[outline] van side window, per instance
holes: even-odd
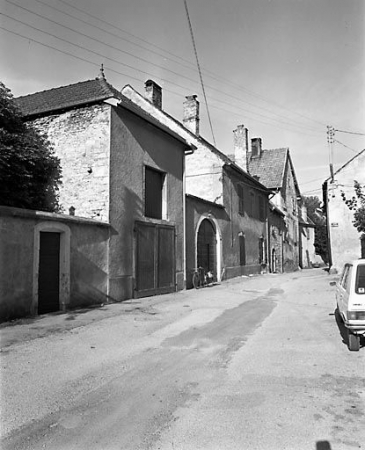
[[[365,265],[359,265],[357,268],[356,280],[355,287],[355,292],[358,294],[365,294]]]
[[[344,290],[345,289],[348,293],[349,291],[349,290],[351,279],[352,266],[348,265],[347,264],[343,278],[341,283]]]
[[[348,271],[349,266],[346,265],[343,270],[340,280],[340,283],[341,287],[345,289],[345,285],[347,277]]]

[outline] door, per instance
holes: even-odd
[[[175,227],[169,226],[146,223],[136,223],[136,259],[135,282],[135,297],[140,297],[165,293],[175,291]]]
[[[272,250],[271,267],[272,273],[276,273],[277,269],[276,264],[276,251],[277,250],[273,249]]]
[[[59,310],[60,266],[60,233],[52,232],[40,232],[39,266],[38,285],[38,314],[43,314],[57,311]]]
[[[204,267],[205,272],[212,271],[216,276],[216,245],[215,230],[212,223],[208,219],[204,219],[201,223],[199,228],[197,242],[197,263],[198,267]]]

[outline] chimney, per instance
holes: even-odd
[[[152,80],[148,79],[145,83],[145,97],[155,106],[160,109],[162,109],[162,88],[156,83]]]
[[[260,138],[252,138],[251,141],[251,158],[258,158],[261,156],[262,146],[262,139]]]
[[[234,135],[234,155],[229,155],[240,168],[247,172],[248,170],[247,164],[248,142],[248,130],[243,124],[237,126],[236,130],[233,131]]]
[[[186,100],[183,105],[184,109],[183,110],[183,125],[187,128],[197,136],[199,136],[199,124],[200,120],[199,115],[199,103],[197,99],[197,95],[192,95],[190,96],[186,96]]]

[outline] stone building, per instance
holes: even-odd
[[[151,96],[151,88],[160,93],[161,88],[150,80],[146,84],[145,96],[141,95],[128,85],[122,89],[122,93],[140,108],[173,131],[183,136],[185,140],[195,147],[194,152],[188,155],[185,160],[186,173],[187,215],[186,231],[187,235],[187,285],[190,285],[189,278],[196,267],[202,266],[207,270],[213,271],[217,280],[248,274],[259,273],[267,270],[268,256],[267,238],[268,228],[268,198],[270,191],[260,182],[248,174],[240,158],[240,151],[235,155],[228,156],[206,140],[200,134],[199,103],[195,95],[187,96],[183,105],[183,118],[182,123],[171,116],[161,108],[162,101],[156,101],[158,96]],[[236,133],[235,148],[247,146],[247,130],[243,127]]]
[[[251,140],[251,150],[247,156],[247,160],[248,170],[251,175],[258,180],[275,194],[271,200],[275,207],[284,213],[285,229],[283,232],[282,269],[285,272],[297,270],[299,266],[299,209],[301,196],[293,165],[288,148],[270,149],[271,150],[262,149],[262,143],[260,138],[255,138]]]
[[[326,180],[323,185],[323,198],[327,215],[327,223],[330,264],[331,270],[335,272],[340,270],[346,261],[360,258],[362,254],[362,245],[365,256],[365,240],[360,239],[361,235],[356,229],[353,224],[354,218],[354,210],[350,210],[344,201],[349,200],[355,197],[354,182],[356,179],[363,187],[365,184],[365,148],[336,171],[333,177]]]
[[[185,218],[184,165],[185,153],[192,153],[192,147],[182,136],[168,128],[134,104],[109,84],[102,73],[98,78],[17,98],[16,102],[23,114],[25,120],[31,121],[42,131],[46,132],[61,162],[63,181],[60,191],[60,204],[65,213],[98,220],[110,224],[110,237],[108,241],[108,258],[105,268],[108,276],[107,293],[109,299],[120,300],[183,289],[185,285]]]

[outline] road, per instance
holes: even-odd
[[[333,278],[319,268],[290,274],[235,279],[213,287],[105,306],[99,310],[71,312],[1,329],[1,397],[2,449],[103,450],[115,449],[182,450],[236,450],[334,450],[365,449],[365,346],[358,352],[349,352],[342,336],[343,330],[335,317],[334,288],[328,285]]]

